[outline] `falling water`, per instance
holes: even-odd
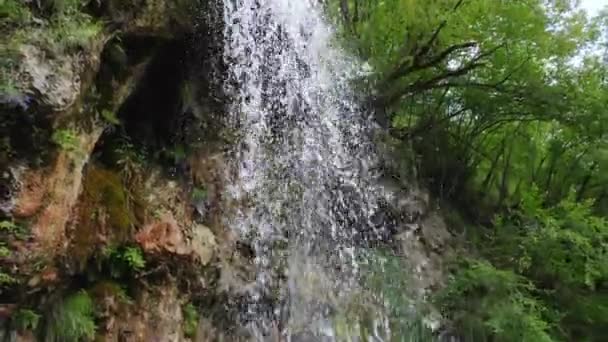
[[[224,57],[230,73],[225,87],[232,99],[231,124],[239,134],[239,143],[234,152],[235,170],[227,195],[240,206],[228,223],[237,233],[251,241],[256,255],[257,278],[248,312],[250,329],[258,340],[267,340],[273,331],[279,331],[286,340],[335,340],[332,318],[342,300],[357,288],[359,248],[369,237],[381,233],[383,226],[374,219],[378,209],[375,166],[377,162],[370,137],[374,126],[359,106],[349,83],[361,72],[360,64],[341,50],[334,41],[334,33],[324,18],[321,5],[312,0],[224,0],[225,40]]]

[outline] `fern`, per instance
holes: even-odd
[[[104,258],[109,262],[110,274],[115,278],[119,278],[132,273],[141,271],[145,269],[146,263],[143,253],[139,247],[132,247],[128,246],[126,247],[106,247],[103,253]]]
[[[16,329],[20,331],[30,330],[34,330],[38,327],[41,316],[35,312],[29,309],[19,309],[14,315],[11,320],[12,326]]]
[[[0,221],[0,231],[5,231],[11,233],[13,233],[19,229],[19,228],[14,222],[6,220],[2,220],[4,221]]]
[[[94,319],[94,309],[93,302],[89,295],[86,291],[83,290],[70,296],[54,308],[50,315],[46,329],[46,335],[49,340],[55,342],[77,342],[87,338],[89,340],[94,338],[96,329],[96,325]]]
[[[6,273],[4,273],[1,269],[0,271],[0,287],[13,285],[18,283],[17,279],[16,279],[12,276]]]
[[[137,247],[126,247],[123,253],[122,253],[121,257],[132,270],[137,271],[144,269],[146,264],[141,249]]]
[[[0,245],[0,258],[8,257],[11,253],[10,249],[8,249],[5,245],[1,244]]]

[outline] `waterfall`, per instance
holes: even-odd
[[[225,39],[224,56],[229,75],[225,83],[226,91],[231,99],[230,124],[238,134],[226,195],[238,206],[237,213],[227,218],[227,225],[252,244],[257,272],[255,286],[251,290],[252,300],[244,316],[257,340],[265,340],[276,330],[288,341],[334,340],[335,336],[333,317],[343,298],[348,297],[357,287],[361,246],[371,237],[382,234],[384,224],[375,219],[378,210],[377,159],[371,139],[374,125],[358,104],[350,82],[362,72],[361,64],[342,50],[335,42],[333,30],[324,17],[322,6],[313,0],[224,0]]]

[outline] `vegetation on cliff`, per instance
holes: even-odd
[[[453,330],[467,341],[598,341],[608,339],[608,186],[608,133],[608,9],[593,18],[577,7],[577,1],[391,0],[376,2],[353,0],[329,1],[329,10],[340,23],[345,43],[375,70],[368,82],[376,94],[369,100],[393,136],[415,153],[421,179],[433,192],[451,219],[450,225],[463,239],[466,257],[455,264],[453,275],[437,302],[453,325]]]
[[[38,1],[0,0],[0,34],[3,38],[0,54],[0,339],[60,341],[118,340],[131,333],[138,340],[164,339],[177,340],[194,339],[198,331],[199,311],[191,302],[214,301],[212,287],[218,275],[215,271],[216,246],[215,235],[204,223],[211,222],[211,217],[200,217],[190,198],[189,154],[196,150],[192,146],[177,157],[163,158],[173,146],[188,143],[194,136],[199,141],[210,109],[196,102],[205,98],[184,93],[189,81],[184,71],[190,58],[199,60],[202,53],[186,44],[206,23],[200,18],[194,26],[195,9],[207,2],[186,0],[114,1],[64,0]],[[206,205],[208,195],[200,190],[192,195],[201,209]],[[199,177],[195,183],[202,188],[207,178]],[[197,64],[189,72],[201,72]]]

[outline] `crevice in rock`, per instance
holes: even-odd
[[[144,76],[133,93],[121,107],[117,115],[124,121],[126,133],[135,141],[155,149],[160,149],[164,146],[171,145],[175,138],[175,134],[183,128],[185,106],[183,96],[187,67],[187,44],[185,39],[166,41],[150,61]]]
[[[202,37],[188,35],[173,39],[165,39],[161,37],[130,35],[121,38],[118,43],[110,42],[103,55],[108,62],[103,64],[98,77],[98,85],[108,87],[116,77],[120,77],[124,70],[146,61],[145,70],[131,93],[119,107],[116,116],[122,124],[104,133],[95,151],[95,155],[107,165],[116,162],[112,152],[120,142],[126,140],[141,150],[145,150],[152,159],[175,171],[186,171],[186,155],[207,143],[220,141],[223,121],[224,104],[220,94],[219,83],[212,80],[218,72],[217,64],[209,54],[217,52],[210,49],[193,48]],[[108,93],[107,89],[101,93]]]

